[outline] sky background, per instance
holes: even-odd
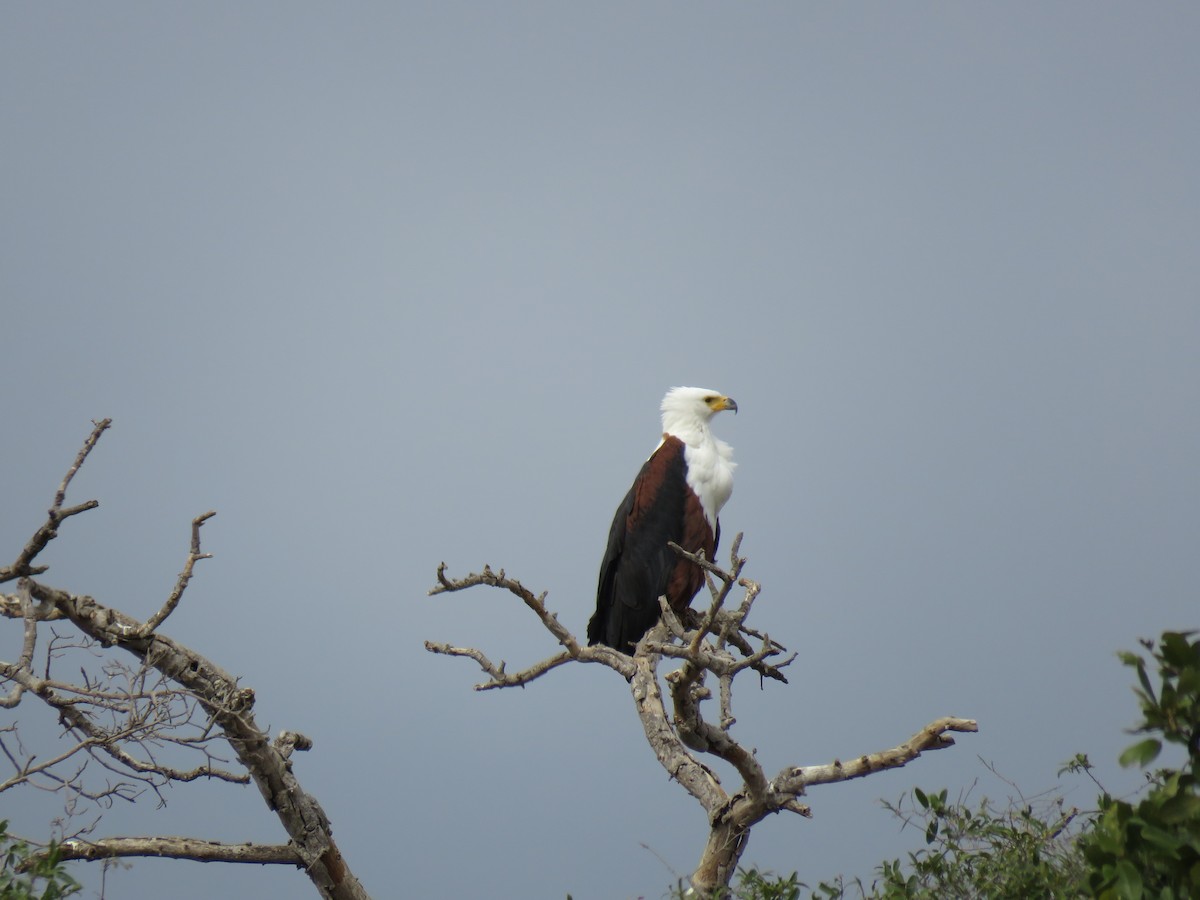
[[[1064,760],[1087,751],[1114,792],[1139,782],[1115,763],[1138,711],[1117,652],[1165,629],[1200,626],[1200,115],[1200,8],[1190,4],[440,3],[4,4],[0,9],[0,381],[5,423],[0,472],[0,557],[16,557],[96,417],[115,420],[70,493],[102,507],[69,522],[48,552],[46,581],[146,617],[163,602],[184,560],[191,518],[213,507],[197,577],[165,630],[255,688],[259,723],[309,734],[315,749],[294,759],[300,782],[324,804],[349,864],[373,896],[655,898],[696,863],[706,834],[702,809],[663,773],[644,741],[624,680],[603,667],[561,668],[526,689],[475,694],[475,664],[426,654],[425,638],[478,647],[515,668],[553,654],[555,643],[516,598],[492,590],[428,599],[439,561],[460,575],[489,563],[521,578],[583,635],[611,515],[659,434],[658,401],[672,384],[710,386],[738,399],[740,414],[714,420],[740,463],[722,533],[744,532],[749,575],[764,585],[751,622],[799,652],[789,686],[742,684],[735,730],[772,771],[891,747],[942,714],[978,718],[981,731],[902,770],[811,792],[814,820],[777,816],[756,827],[743,862],[816,880],[858,874],[922,844],[878,806],[915,785],[1007,797],[981,758],[1031,793],[1056,786],[1087,808],[1095,787],[1055,776]],[[231,841],[284,839],[255,789],[191,784],[106,816],[96,834],[180,834]],[[107,875],[108,897],[310,896],[295,870],[141,861]],[[16,832],[45,835],[58,798],[10,791],[1,808]],[[39,727],[29,700],[0,720]],[[0,659],[18,655],[16,623],[0,639]],[[95,897],[99,869],[75,867]]]

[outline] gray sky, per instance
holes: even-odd
[[[439,560],[461,575],[489,561],[542,591],[566,623],[583,633],[611,514],[658,436],[658,399],[671,384],[700,384],[735,396],[742,412],[715,422],[740,464],[722,530],[745,533],[748,574],[764,583],[755,622],[800,653],[789,686],[743,687],[736,730],[772,770],[890,747],[940,714],[977,717],[982,731],[901,771],[811,793],[814,821],[776,817],[756,829],[743,862],[817,879],[859,873],[920,843],[877,806],[914,785],[1005,795],[978,756],[1031,792],[1053,786],[1061,762],[1085,750],[1114,791],[1138,782],[1114,764],[1137,710],[1115,651],[1164,629],[1199,626],[1200,122],[1200,12],[1193,4],[973,4],[7,4],[0,8],[0,265],[5,423],[0,546],[11,557],[32,532],[94,417],[116,420],[72,492],[103,506],[63,528],[47,580],[144,616],[162,603],[185,556],[189,519],[212,507],[203,566],[168,629],[256,689],[260,722],[313,737],[296,771],[327,808],[348,861],[375,896],[654,897],[697,860],[705,831],[702,810],[666,777],[645,745],[623,680],[603,668],[562,669],[525,690],[476,695],[473,665],[425,654],[424,638],[476,645],[516,667],[556,650],[526,609],[499,592],[426,599]],[[254,791],[191,785],[106,819],[101,834],[180,833],[215,839],[277,841],[283,834]],[[305,879],[289,871],[141,862],[108,876],[110,896],[303,896]],[[54,803],[28,794],[4,799],[15,830],[44,832]],[[1096,791],[1069,781],[1070,801],[1087,807]]]

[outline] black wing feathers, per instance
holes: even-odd
[[[636,480],[615,513],[610,529],[606,551],[601,565],[597,595],[597,609],[589,622],[587,635],[589,644],[607,643],[607,626],[614,590],[614,581],[618,564],[623,552],[625,541],[626,522],[632,510],[637,486]]]
[[[608,545],[600,569],[596,611],[588,625],[588,639],[591,644],[601,643],[628,653],[647,630],[657,622],[660,612],[658,597],[666,592],[671,574],[679,559],[667,545],[669,541],[679,543],[683,540],[685,507],[690,490],[687,485],[684,445],[678,438],[668,437],[644,465],[629,492],[617,510],[610,531]]]

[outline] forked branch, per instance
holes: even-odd
[[[739,556],[741,534],[733,543],[730,570],[672,544],[672,549],[704,570],[711,599],[706,609],[677,617],[661,598],[663,617],[639,642],[632,657],[603,646],[586,647],[545,607],[545,593],[536,596],[516,580],[485,566],[482,572],[458,580],[450,579],[441,563],[431,596],[482,585],[504,589],[520,598],[563,648],[559,653],[511,674],[503,661],[496,665],[481,649],[426,641],[429,652],[472,659],[488,677],[476,690],[522,686],[569,662],[598,662],[620,673],[627,680],[649,745],[672,779],[678,781],[704,808],[710,828],[707,844],[690,882],[698,897],[715,897],[730,883],[753,826],[767,816],[784,810],[809,818],[812,810],[799,800],[808,786],[846,780],[905,765],[926,751],[954,744],[948,733],[977,731],[973,720],[946,718],[935,721],[895,748],[821,766],[787,768],[769,780],[753,752],[732,735],[733,680],[746,670],[786,683],[783,671],[796,657],[795,652],[776,662],[787,650],[767,635],[745,625],[761,588],[741,575],[746,559]],[[734,767],[742,786],[730,794],[701,757],[716,758]],[[664,676],[671,699],[669,712],[660,686],[659,666],[664,657],[678,661],[679,667]],[[719,715],[715,722],[704,717],[703,702],[714,696],[706,681],[716,679]],[[735,586],[745,591],[735,606],[730,599]]]
[[[59,525],[66,519],[99,506],[98,500],[90,500],[75,506],[64,508],[65,498],[69,485],[103,434],[111,424],[111,419],[106,418],[93,423],[94,427],[61,482],[48,512],[46,521],[37,529],[11,565],[0,568],[0,583],[17,578],[44,573],[48,567],[31,565],[36,558],[57,535]]]
[[[485,564],[481,573],[472,573],[461,579],[451,579],[446,574],[446,565],[443,561],[437,568],[437,584],[427,592],[430,596],[456,592],[482,585],[505,590],[520,598],[564,648],[562,652],[516,673],[507,673],[505,661],[494,665],[482,650],[457,647],[441,642],[425,641],[425,649],[432,653],[473,659],[489,677],[490,681],[475,685],[476,691],[524,685],[570,660],[603,664],[619,672],[627,679],[633,676],[633,668],[629,657],[607,647],[582,645],[545,605],[546,592],[536,596],[518,581],[508,577],[502,568],[498,573]]]
[[[71,839],[60,845],[63,859],[92,859],[144,855],[236,862],[281,863],[302,867],[322,896],[334,900],[363,900],[367,897],[334,843],[329,821],[319,803],[301,788],[290,759],[293,752],[313,746],[307,736],[285,731],[273,742],[253,718],[254,692],[202,655],[158,631],[182,600],[199,560],[211,557],[201,548],[201,527],[216,513],[208,512],[193,519],[189,551],[177,581],[159,611],[143,622],[89,596],[77,595],[34,579],[47,568],[35,562],[65,519],[98,506],[97,500],[66,507],[67,489],[111,420],[98,421],[60,484],[47,516],[11,564],[0,569],[0,582],[20,579],[18,593],[0,597],[0,617],[22,621],[24,630],[17,662],[0,662],[0,685],[11,681],[13,688],[0,697],[0,705],[12,707],[32,696],[56,711],[70,739],[59,754],[26,753],[13,727],[0,729],[0,763],[6,761],[14,774],[0,781],[0,791],[30,784],[108,805],[116,799],[134,799],[147,788],[159,794],[165,784],[203,778],[255,784],[286,830],[291,843],[277,847],[229,844],[174,837]],[[53,620],[69,620],[80,633],[67,638],[52,630],[35,666],[40,630]],[[73,653],[85,656],[79,681],[61,679],[51,672]],[[229,772],[210,748],[223,738],[246,771]],[[83,779],[89,764],[111,779],[100,789],[89,789]],[[175,755],[202,753],[202,765],[190,768],[173,764]],[[129,667],[114,650],[132,655],[138,665]]]
[[[216,515],[216,511],[208,511],[192,520],[192,534],[190,548],[184,567],[179,576],[175,587],[162,607],[142,626],[138,636],[144,638],[152,634],[177,607],[191,579],[195,563],[202,559],[210,559],[213,554],[201,552],[200,529],[205,522]]]

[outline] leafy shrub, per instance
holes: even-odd
[[[77,894],[82,888],[66,871],[52,842],[45,853],[38,853],[26,843],[7,834],[8,821],[0,820],[0,900],[57,900]]]
[[[1149,774],[1150,791],[1136,804],[1102,795],[1099,815],[1092,830],[1081,839],[1081,847],[1091,869],[1087,884],[1099,900],[1139,900],[1150,897],[1172,900],[1200,897],[1200,641],[1192,638],[1193,633],[1166,632],[1157,647],[1150,641],[1141,642],[1157,665],[1158,689],[1153,685],[1144,656],[1134,653],[1121,653],[1122,662],[1136,670],[1139,685],[1136,690],[1144,720],[1134,732],[1149,735],[1125,750],[1120,759],[1122,765],[1147,767],[1157,760],[1165,744],[1182,746],[1186,757],[1180,769],[1163,768]]]

